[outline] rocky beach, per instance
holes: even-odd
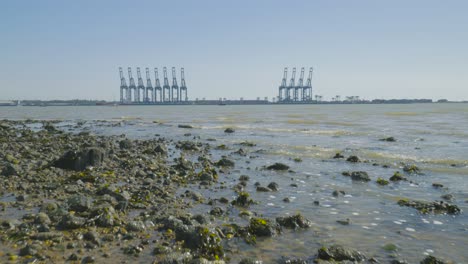
[[[427,172],[414,163],[400,162],[382,162],[357,155],[345,149],[332,153],[317,162],[340,166],[340,173],[324,174],[332,180],[345,181],[346,185],[330,185],[317,181],[310,195],[298,198],[304,186],[303,179],[311,182],[314,176],[301,175],[300,169],[309,157],[297,155],[287,158],[262,158],[266,151],[250,139],[228,143],[221,139],[240,133],[236,127],[218,127],[218,138],[202,134],[198,126],[187,123],[168,125],[156,120],[147,126],[169,126],[181,136],[148,133],[138,137],[118,133],[118,128],[135,126],[139,121],[26,120],[0,120],[0,163],[1,227],[0,263],[259,263],[457,263],[463,256],[429,251],[414,258],[397,239],[378,238],[376,247],[363,246],[372,235],[355,237],[351,234],[357,226],[362,229],[356,206],[350,212],[341,214],[333,213],[333,203],[344,203],[363,192],[388,193],[392,186],[425,184],[423,178]],[[442,192],[437,199],[397,195],[384,204],[380,201],[383,211],[386,206],[438,224],[445,220],[464,216],[463,208],[465,201],[456,198],[449,192]],[[417,241],[425,236],[414,236],[415,227],[388,232]],[[350,240],[342,239],[332,234],[341,229],[350,230]],[[399,138],[381,137],[378,144],[393,144]],[[430,181],[433,190],[447,190],[443,183]],[[378,167],[386,173],[376,173],[365,168]],[[405,224],[406,220],[396,221],[396,225]],[[466,226],[458,231],[466,233]]]

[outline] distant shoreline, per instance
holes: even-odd
[[[200,105],[218,105],[222,106],[229,105],[312,105],[331,104],[338,105],[361,104],[400,104],[431,103],[439,104],[442,103],[468,103],[468,101],[453,101],[443,100],[433,101],[430,99],[393,99],[389,100],[376,100],[368,101],[370,100],[348,101],[308,101],[286,102],[272,102],[265,100],[204,100],[181,102],[146,103],[125,103],[90,100],[58,100],[44,101],[36,100],[14,101],[0,101],[0,106],[8,106],[12,107],[23,106],[34,106],[38,107],[53,106],[161,106]]]

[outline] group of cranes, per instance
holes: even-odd
[[[176,68],[172,66],[172,85],[170,87],[167,72],[167,68],[163,66],[163,75],[164,79],[162,88],[161,86],[158,73],[158,68],[154,68],[155,80],[155,86],[152,85],[149,68],[146,68],[146,87],[144,83],[139,66],[137,69],[137,86],[132,75],[132,71],[131,67],[128,67],[128,72],[129,84],[128,86],[121,66],[119,69],[121,82],[120,89],[120,103],[139,103],[143,104],[162,103],[170,103],[187,102],[188,100],[186,83],[185,82],[184,68],[181,68],[181,87],[178,86],[176,75]]]
[[[312,101],[312,77],[313,70],[312,66],[309,70],[309,75],[304,86],[304,77],[305,69],[303,66],[301,69],[300,77],[296,85],[295,77],[296,73],[296,68],[294,67],[292,71],[292,76],[290,80],[289,85],[287,85],[287,80],[288,68],[284,68],[284,72],[282,81],[279,87],[279,93],[278,102],[287,102]]]

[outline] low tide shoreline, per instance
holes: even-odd
[[[46,263],[131,263],[265,263],[261,256],[237,260],[235,248],[256,247],[265,238],[282,236],[286,232],[302,232],[311,228],[311,221],[298,212],[288,215],[278,215],[273,218],[266,218],[251,209],[251,205],[264,203],[253,199],[243,187],[256,184],[250,180],[248,175],[239,175],[238,180],[233,186],[228,186],[223,178],[226,173],[235,172],[236,163],[228,157],[212,160],[210,143],[203,143],[197,140],[174,141],[160,136],[145,140],[132,140],[123,135],[117,136],[96,135],[80,129],[83,124],[79,122],[74,125],[72,134],[59,129],[54,125],[60,121],[43,121],[37,120],[15,121],[2,120],[0,124],[1,172],[1,235],[0,258],[1,262],[31,263],[35,261]],[[310,256],[304,257],[290,256],[278,259],[276,263],[379,263],[379,257],[369,255],[355,249],[334,244],[318,246],[310,249]],[[457,206],[447,203],[424,203],[401,198],[399,205],[414,208],[415,212],[457,214],[461,213]],[[198,189],[221,190],[232,187],[236,192],[235,198],[225,197],[213,199],[202,195]],[[368,182],[369,178],[364,172],[356,171],[342,175],[356,181]],[[276,171],[288,171],[290,166],[280,163],[271,163],[261,169]],[[273,181],[263,186],[255,186],[258,192],[275,192],[279,185]],[[421,257],[421,263],[451,263],[432,256]],[[208,212],[191,213],[191,209],[200,204],[210,207]],[[228,215],[236,211],[236,216],[247,220],[247,225],[239,225]],[[392,263],[406,263],[403,256],[395,255]],[[418,168],[409,166],[405,172],[417,173]],[[405,175],[396,175],[394,180],[404,180]],[[344,219],[338,224],[345,225],[350,224]],[[394,245],[388,244],[390,253]],[[179,129],[190,129],[189,125]],[[346,157],[352,162],[354,157]]]

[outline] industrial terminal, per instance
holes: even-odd
[[[154,68],[155,82],[155,86],[153,87],[151,78],[149,68],[146,68],[146,86],[145,86],[139,66],[137,69],[137,86],[133,77],[131,67],[128,67],[128,72],[129,84],[128,86],[125,78],[122,67],[119,68],[120,76],[120,103],[123,104],[184,104],[188,103],[187,87],[186,85],[184,73],[184,68],[181,68],[180,73],[181,75],[180,88],[178,84],[176,74],[176,68],[172,66],[172,84],[170,86],[167,72],[167,68],[163,66],[163,85],[161,88],[158,72],[158,68]]]

